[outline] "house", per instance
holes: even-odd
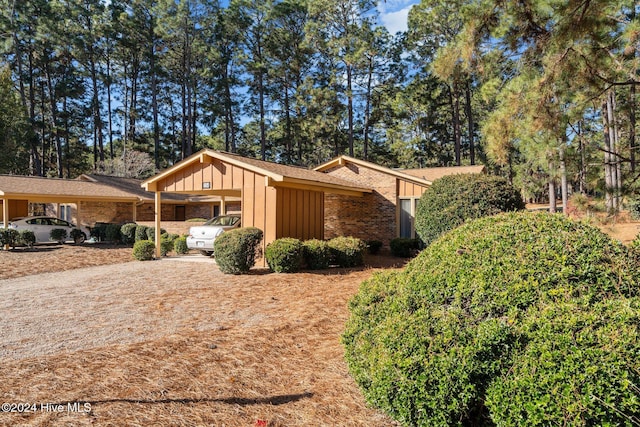
[[[406,171],[396,170],[346,156],[341,156],[312,170],[244,157],[235,154],[204,149],[161,173],[144,181],[141,186],[147,191],[155,193],[155,213],[163,212],[164,199],[170,194],[186,194],[207,196],[232,197],[239,199],[243,227],[254,226],[264,231],[263,248],[277,238],[292,237],[304,240],[315,238],[327,239],[341,235],[349,235],[368,240],[381,240],[386,246],[391,239],[400,236],[414,236],[413,220],[417,201],[432,182],[424,177],[457,173],[475,173],[483,167],[461,169],[449,168],[445,171],[418,170]],[[159,233],[162,215],[157,214],[155,218],[156,232]]]
[[[372,192],[359,199],[347,198],[340,195],[327,195],[325,199],[325,237],[329,238],[342,235],[348,235],[367,240],[378,240],[387,246],[391,239],[398,237],[416,238],[414,222],[417,202],[433,181],[447,175],[477,173],[484,173],[484,166],[443,167],[419,169],[392,169],[369,162],[346,156],[340,156],[315,168],[315,170],[353,182],[358,185],[371,188]]]

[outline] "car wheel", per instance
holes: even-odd
[[[213,253],[213,251],[201,250],[199,251],[202,255],[207,256],[211,256]]]
[[[74,243],[77,244],[81,244],[85,241],[86,237],[84,233],[83,233],[79,236],[78,236],[74,239]]]

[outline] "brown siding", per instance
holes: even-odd
[[[415,184],[398,178],[398,197],[402,198],[409,197],[420,197],[428,187]]]
[[[82,222],[92,225],[97,222],[114,223],[124,223],[133,221],[133,203],[95,202],[81,202],[80,213]],[[151,211],[153,215],[153,206],[151,206]],[[140,207],[138,207],[138,215],[140,212]]]
[[[276,238],[289,237],[297,238],[301,240],[318,239],[324,239],[323,221],[324,213],[323,193],[309,190],[301,190],[285,188],[277,188],[277,204]]]
[[[170,192],[199,192],[203,190],[202,185],[203,182],[211,182],[211,189],[234,190],[242,189],[244,176],[242,168],[226,163],[218,159],[213,159],[211,163],[196,163],[186,166],[158,182],[157,187],[159,191]]]
[[[352,197],[333,194],[326,194],[324,199],[325,207],[325,224],[324,228],[325,238],[331,238],[341,236],[352,236],[367,240],[380,240],[387,248],[391,239],[397,236],[396,226],[397,222],[396,208],[397,198],[397,180],[394,176],[371,169],[348,163],[344,166],[338,166],[326,172],[332,175],[350,180],[363,187],[374,188],[373,192],[360,197]]]
[[[8,218],[9,220],[13,218],[22,217],[28,216],[29,212],[29,205],[28,200],[8,200]],[[4,201],[0,200],[0,221],[3,221],[3,208],[2,205]]]

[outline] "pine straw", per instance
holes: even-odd
[[[123,344],[18,360],[3,359],[0,387],[0,402],[34,402],[38,410],[34,413],[0,413],[0,425],[130,425],[185,426],[200,425],[231,426],[325,426],[395,425],[388,417],[366,406],[362,396],[347,370],[339,338],[348,315],[347,301],[356,292],[360,282],[372,273],[372,268],[359,271],[335,271],[323,274],[301,273],[289,275],[263,274],[244,276],[227,276],[222,291],[200,286],[200,292],[188,296],[189,304],[202,304],[203,309],[221,303],[232,315],[235,309],[256,311],[250,321],[238,322],[231,316],[213,329],[199,331],[196,324],[190,325],[181,333],[130,344]],[[90,412],[46,412],[40,404],[66,404],[90,403]],[[179,289],[173,294],[168,290],[163,296],[169,307],[180,297]],[[161,311],[164,305],[151,294],[148,307]],[[235,307],[227,307],[230,297],[238,303]]]

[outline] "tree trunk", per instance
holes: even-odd
[[[562,142],[563,146],[560,148],[559,153],[561,181],[562,207],[563,214],[568,215],[568,187],[566,166],[565,157],[565,151],[564,146],[565,142],[563,139]]]
[[[159,119],[157,92],[157,82],[156,57],[155,52],[156,46],[154,32],[155,20],[152,14],[150,17],[149,31],[150,49],[149,65],[151,76],[151,88],[152,104],[153,126],[154,152],[154,162],[156,170],[160,170],[160,158],[159,160],[160,142]]]
[[[454,147],[455,163],[456,167],[461,165],[461,139],[460,132],[461,128],[460,125],[459,102],[457,91],[454,82],[454,86],[449,85],[449,100],[452,114],[453,136]]]
[[[46,79],[49,97],[51,113],[50,118],[52,136],[55,142],[56,170],[58,178],[63,178],[63,167],[62,163],[63,155],[60,137],[58,130],[58,119],[56,99],[54,99],[55,90],[54,90],[50,72],[49,62],[45,67]]]
[[[470,164],[475,166],[475,153],[474,130],[475,126],[472,112],[471,95],[471,91],[470,84],[467,80],[465,90],[465,99],[466,97],[465,109],[467,117],[468,124],[469,144],[469,148]]]
[[[353,71],[351,65],[347,64],[346,70],[347,76],[347,93],[348,107],[347,105],[348,113],[348,136],[349,152],[349,156],[354,157],[354,146],[353,123],[354,118],[353,111],[353,103],[352,80],[353,76],[352,75]]]
[[[556,196],[556,186],[555,181],[553,178],[549,177],[549,181],[548,185],[549,191],[549,212],[552,213],[556,213],[557,211]]]
[[[630,85],[629,104],[629,138],[630,160],[630,164],[631,172],[636,172],[636,89],[635,85]]]
[[[364,160],[368,160],[369,154],[369,134],[370,120],[371,110],[372,88],[373,71],[374,63],[373,58],[369,57],[366,92],[366,96],[364,118],[363,142]]]

